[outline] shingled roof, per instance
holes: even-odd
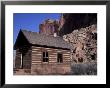
[[[54,47],[58,48],[71,49],[72,46],[70,44],[63,40],[63,38],[58,36],[59,37],[55,37],[50,35],[40,34],[36,32],[33,32],[25,30],[21,30],[21,31],[24,35],[30,44],[38,45],[45,46]]]

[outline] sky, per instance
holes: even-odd
[[[39,32],[39,24],[43,22],[44,20],[49,19],[54,19],[58,20],[60,18],[60,14],[58,13],[14,13],[13,16],[13,22],[14,20],[13,27],[14,25],[13,30],[14,30],[13,32],[14,34],[13,35],[14,39],[13,37],[14,41],[15,44],[15,42],[17,37],[20,30],[21,29],[23,29],[35,32]]]

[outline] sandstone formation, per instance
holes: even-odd
[[[87,27],[93,24],[97,24],[97,14],[95,13],[67,13],[69,14],[65,13],[63,14],[61,14],[60,22],[59,25],[60,23],[60,28],[59,35],[62,36],[66,34],[70,33],[74,30],[78,29],[79,31],[79,29]]]
[[[59,21],[50,19],[45,19],[47,20],[43,20],[45,21],[39,25],[39,32],[40,34],[53,35],[55,34],[58,35]]]

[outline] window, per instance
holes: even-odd
[[[62,55],[63,54],[59,53],[57,55],[57,62],[62,63],[63,61]]]
[[[43,62],[48,62],[48,52],[43,52]]]

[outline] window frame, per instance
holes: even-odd
[[[42,62],[45,63],[49,62],[49,56],[47,51],[43,51],[42,54]]]
[[[63,63],[63,53],[57,53],[57,62],[58,63]],[[58,58],[59,57],[58,55],[61,55],[61,57],[61,58]]]

